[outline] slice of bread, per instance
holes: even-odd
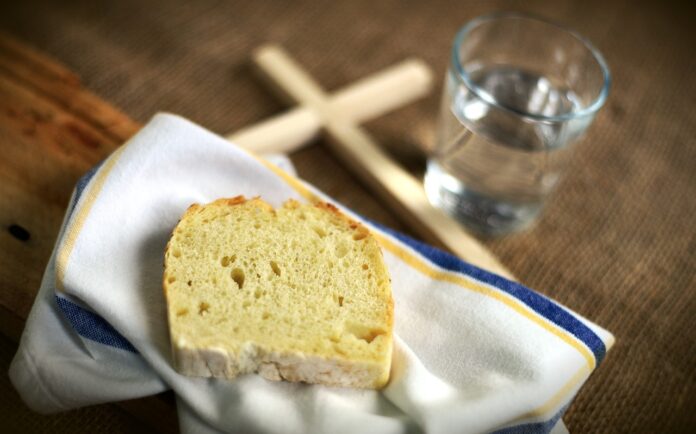
[[[233,378],[240,374],[257,372],[269,380],[286,380],[356,388],[382,388],[388,380],[391,362],[393,323],[393,306],[390,281],[378,243],[365,226],[351,220],[329,203],[303,204],[290,200],[276,211],[262,199],[221,199],[204,206],[194,204],[187,210],[174,230],[165,253],[164,291],[167,300],[170,331],[175,367],[184,375]]]

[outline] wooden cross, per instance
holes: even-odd
[[[412,61],[406,69],[401,69],[400,81],[384,79],[371,82],[370,92],[363,92],[361,103],[357,105],[355,98],[346,104],[346,91],[330,96],[283,50],[276,46],[265,46],[255,51],[253,61],[260,71],[286,99],[300,105],[288,115],[283,115],[286,124],[279,123],[277,118],[268,122],[276,126],[272,135],[267,124],[246,129],[230,136],[231,140],[254,150],[274,150],[289,151],[300,145],[299,136],[309,139],[320,129],[325,132],[333,152],[384,201],[390,206],[405,223],[426,240],[442,243],[464,260],[512,279],[512,274],[484,247],[452,218],[429,203],[425,194],[422,183],[392,160],[358,124],[362,120],[404,102],[404,96],[411,97],[422,94],[429,85],[430,75],[426,66]],[[293,144],[289,147],[278,147],[274,145],[285,142]],[[382,98],[367,98],[369,93],[380,94]]]

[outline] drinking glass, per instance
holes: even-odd
[[[488,235],[498,235],[520,230],[528,226],[540,213],[545,200],[555,187],[569,159],[569,145],[584,133],[607,98],[611,79],[605,60],[589,41],[572,30],[536,17],[521,14],[505,13],[479,17],[466,24],[456,35],[451,55],[451,62],[446,77],[435,148],[429,159],[425,179],[425,187],[429,200],[475,231]]]

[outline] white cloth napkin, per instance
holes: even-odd
[[[182,431],[375,433],[432,432],[549,432],[614,340],[611,334],[566,308],[518,284],[476,268],[445,253],[368,222],[380,240],[392,279],[395,304],[395,346],[390,384],[380,392],[268,381],[256,375],[246,375],[232,381],[186,377],[172,369],[165,302],[161,285],[164,247],[173,228],[188,205],[236,195],[259,196],[277,207],[287,199],[330,198],[305,183],[180,117],[159,114],[128,142],[79,181],[9,374],[13,383],[29,407],[40,412],[54,412],[92,404],[141,397],[172,389],[176,393]]]

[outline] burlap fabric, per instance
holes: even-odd
[[[124,0],[116,2],[16,2],[0,6],[0,26],[62,61],[79,74],[88,87],[141,122],[160,109],[180,113],[222,134],[280,111],[282,106],[252,75],[248,65],[249,50],[268,40],[281,43],[330,90],[412,55],[427,59],[440,78],[444,75],[451,39],[459,26],[476,15],[497,10],[531,11],[567,24],[589,37],[606,56],[615,77],[610,99],[576,152],[573,165],[538,225],[526,233],[486,243],[522,281],[612,330],[618,339],[614,349],[581,392],[564,419],[572,432],[695,432],[696,293],[696,100],[693,13],[687,6],[657,2],[544,0],[528,2],[479,1],[379,2],[368,0],[345,2],[187,2]],[[341,201],[373,219],[402,230],[406,229],[318,143],[292,156],[301,175]],[[422,170],[422,151],[432,144],[441,82],[430,98],[368,124],[368,129],[414,171]],[[113,431],[127,431],[129,424],[109,406],[102,406]],[[73,412],[84,431],[94,432],[89,412]],[[30,430],[57,430],[51,422],[26,422]],[[2,395],[7,397],[7,382],[1,382]],[[8,410],[21,414],[18,404]]]

